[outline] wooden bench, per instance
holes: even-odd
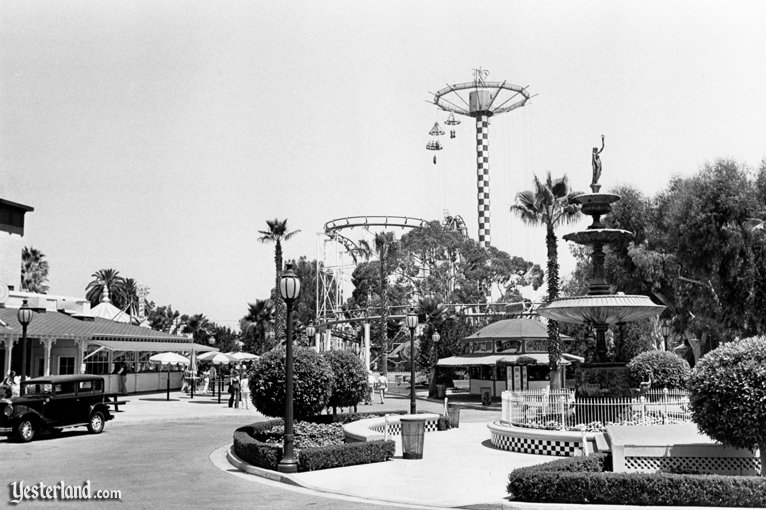
[[[109,397],[111,396],[106,396],[105,399],[104,403],[107,405],[112,405],[114,406],[114,410],[115,412],[119,412],[119,406],[127,404],[129,402],[126,400],[118,400],[118,396]]]

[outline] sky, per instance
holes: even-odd
[[[766,68],[764,63],[766,3],[758,1],[501,1],[280,2],[162,1],[4,1],[0,3],[0,198],[35,207],[26,217],[25,245],[42,250],[50,264],[49,293],[81,297],[94,271],[111,267],[149,287],[149,299],[189,314],[202,313],[219,324],[235,328],[251,302],[269,295],[274,273],[273,246],[257,241],[269,218],[287,219],[289,229],[301,231],[284,244],[285,258],[323,258],[321,232],[327,220],[358,215],[395,215],[440,220],[446,210],[465,219],[471,237],[477,238],[475,135],[473,119],[463,117],[455,139],[443,138],[436,165],[426,147],[430,127],[448,116],[427,101],[447,84],[471,81],[474,68],[489,70],[488,80],[527,86],[534,96],[524,108],[492,118],[489,130],[492,244],[508,253],[545,265],[544,231],[523,226],[508,210],[518,192],[531,188],[533,175],[567,175],[575,189],[586,190],[591,178],[591,151],[604,134],[602,191],[627,183],[650,195],[664,188],[672,177],[690,175],[719,158],[730,158],[756,169],[766,154]],[[563,275],[575,267],[564,241],[559,247]],[[566,225],[558,235],[578,228]]]

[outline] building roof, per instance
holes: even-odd
[[[469,342],[489,340],[530,339],[548,339],[547,327],[541,321],[524,318],[516,318],[501,320],[493,323],[485,327],[471,335],[460,340],[460,342]],[[572,338],[565,335],[560,335],[561,340],[567,340]]]
[[[544,365],[548,363],[548,355],[544,353],[529,353],[525,354],[512,355],[502,354],[474,354],[459,356],[454,356],[438,360],[437,366],[461,366],[484,365],[494,365],[498,363],[521,364],[540,364]],[[562,359],[560,364],[565,365],[571,364],[568,360]]]
[[[95,340],[99,339],[186,343],[192,343],[192,339],[123,323],[114,322],[106,319],[85,317],[81,318],[76,318],[60,312],[34,312],[33,318],[27,328],[27,334],[28,338],[75,339]],[[10,308],[0,308],[0,338],[20,338],[22,334],[22,328],[17,318],[18,309]]]
[[[97,317],[117,322],[126,323],[131,323],[131,317],[126,313],[109,302],[102,302],[86,313],[92,317]]]

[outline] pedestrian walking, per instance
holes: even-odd
[[[377,382],[377,377],[370,372],[368,372],[367,385],[367,391],[365,394],[365,399],[364,403],[367,405],[372,405],[374,397],[374,393]]]
[[[236,376],[232,376],[230,382],[229,386],[228,391],[230,395],[228,403],[229,408],[233,407],[237,408],[239,407],[240,391],[240,385],[239,381]]]
[[[244,375],[240,382],[241,400],[242,398],[243,408],[249,410],[250,391],[249,384],[249,380],[247,376],[248,375]]]
[[[388,388],[388,381],[385,375],[381,374],[377,381],[378,389],[380,396],[381,404],[385,404],[385,393]]]
[[[209,370],[209,379],[211,383],[211,392],[215,395],[216,390],[217,376],[217,372],[215,366],[216,365],[211,365],[210,369]]]

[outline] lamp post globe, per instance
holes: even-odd
[[[297,473],[297,460],[294,454],[293,392],[294,383],[293,378],[292,318],[293,304],[300,294],[300,280],[293,270],[293,264],[287,263],[279,283],[279,292],[286,304],[287,311],[286,330],[286,365],[285,372],[286,380],[285,389],[284,443],[282,460],[278,463],[278,471],[286,473]]]
[[[418,324],[418,317],[412,308],[405,318],[405,322],[410,331],[410,414],[416,414],[415,383],[415,365],[414,360],[415,356],[414,343],[414,331]]]
[[[663,336],[664,340],[664,345],[665,351],[668,351],[668,339],[670,332],[670,326],[668,321],[664,319],[661,323],[660,328],[661,335]]]
[[[17,319],[22,327],[22,341],[21,345],[22,351],[21,380],[20,391],[20,396],[24,396],[24,386],[23,384],[26,378],[27,368],[27,327],[31,322],[34,314],[32,308],[29,308],[27,299],[23,299],[22,305],[17,313]]]
[[[208,338],[208,342],[210,346],[214,345],[216,341],[215,337],[211,336]]]
[[[307,341],[309,345],[310,347],[314,339],[316,331],[313,321],[312,321],[306,326],[305,333],[306,331]]]

